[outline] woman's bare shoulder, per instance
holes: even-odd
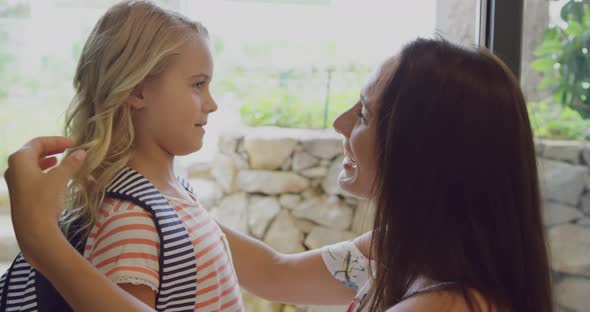
[[[387,312],[407,312],[430,311],[453,312],[473,312],[469,308],[469,306],[462,293],[454,291],[445,290],[443,291],[437,291],[426,293],[411,297],[388,309]],[[470,293],[481,312],[496,312],[497,310],[478,292],[474,290],[470,290]]]

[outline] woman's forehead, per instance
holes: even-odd
[[[379,94],[388,83],[390,80],[399,63],[399,58],[396,56],[392,56],[375,69],[368,79],[361,91],[362,95],[370,100],[379,95]]]

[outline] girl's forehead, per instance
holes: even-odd
[[[182,45],[175,56],[174,64],[173,66],[180,71],[190,75],[199,74],[206,74],[211,77],[213,66],[213,61],[207,40],[201,36],[196,36],[192,38]]]

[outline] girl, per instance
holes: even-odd
[[[111,7],[97,23],[84,46],[74,78],[76,95],[67,114],[66,134],[74,140],[74,150],[84,150],[87,156],[83,166],[67,188],[67,206],[61,225],[68,237],[84,237],[83,256],[110,281],[156,310],[191,309],[198,311],[244,311],[236,269],[239,273],[240,284],[252,292],[270,299],[298,303],[334,304],[350,301],[354,295],[353,290],[341,284],[326,271],[318,251],[277,263],[280,255],[264,245],[217,224],[173,171],[174,156],[191,154],[201,148],[208,116],[218,108],[208,89],[213,75],[213,64],[206,28],[175,13],[166,11],[147,1],[126,1]],[[234,267],[228,242],[222,228],[232,239],[232,249],[243,258]],[[8,306],[17,306],[24,302],[8,300]],[[303,290],[302,283],[315,283]],[[29,281],[25,279],[21,281],[23,288]]]

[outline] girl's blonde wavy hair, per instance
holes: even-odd
[[[127,100],[135,87],[143,81],[154,77],[162,73],[178,50],[184,43],[198,35],[209,37],[205,27],[176,13],[165,10],[148,1],[124,1],[110,8],[98,21],[86,42],[81,54],[74,78],[75,95],[66,113],[65,134],[75,140],[75,149],[83,149],[87,151],[87,156],[81,170],[68,186],[65,211],[62,221],[62,227],[66,233],[87,233],[95,221],[107,187],[117,173],[130,161],[135,134],[132,119],[132,112]]]

